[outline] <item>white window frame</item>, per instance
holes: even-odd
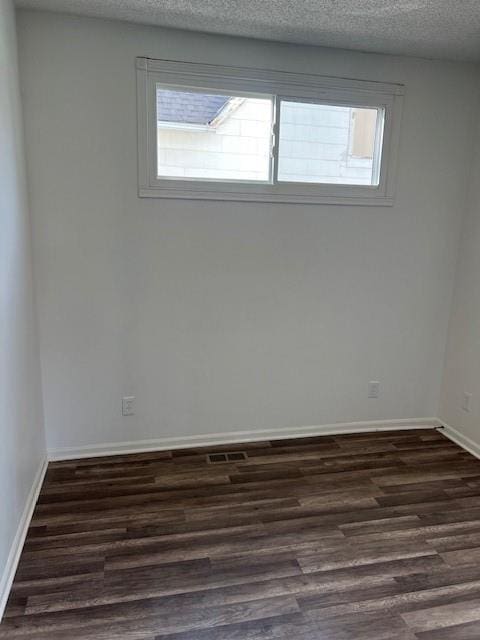
[[[396,84],[244,68],[137,58],[138,177],[140,197],[148,197],[318,204],[316,203],[392,206],[394,201],[397,154],[399,144],[404,85]],[[157,177],[157,146],[156,89],[157,83],[182,90],[212,90],[233,95],[274,97],[274,113],[272,159],[273,169],[271,182],[249,182],[218,180],[196,180],[161,178]],[[293,101],[363,107],[380,108],[384,110],[384,125],[378,185],[356,185],[317,183],[277,182],[278,158],[278,122],[281,99]]]

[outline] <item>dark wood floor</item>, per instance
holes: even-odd
[[[247,450],[247,461],[210,465],[201,449],[90,459],[50,464],[24,549],[0,633],[0,638],[68,640],[480,640],[480,463],[434,430],[348,435],[228,446],[227,450]]]

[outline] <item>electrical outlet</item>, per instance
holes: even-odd
[[[127,416],[134,415],[134,405],[135,397],[133,396],[129,396],[127,397],[123,397],[122,400],[122,414],[123,416]]]
[[[380,389],[380,382],[378,381],[370,381],[368,384],[368,398],[373,398],[375,399],[379,397]]]
[[[470,412],[471,408],[471,404],[472,394],[464,391],[463,395],[462,406],[463,411],[468,412]]]

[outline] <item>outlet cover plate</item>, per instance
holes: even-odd
[[[468,412],[472,411],[471,410],[471,406],[472,394],[468,392],[464,392],[463,394],[462,407],[463,411]]]
[[[380,389],[380,382],[378,381],[370,381],[368,384],[368,398],[375,398],[375,399],[379,397]]]
[[[122,398],[122,415],[125,416],[129,416],[134,415],[134,405],[135,397],[133,396],[127,396]]]

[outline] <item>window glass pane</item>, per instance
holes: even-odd
[[[291,182],[342,184],[361,185],[378,185],[381,143],[384,115],[383,109],[316,104],[282,100],[280,107],[279,158],[278,181]]]
[[[244,181],[269,181],[270,177],[273,103],[271,98],[242,97],[190,91],[176,91],[157,85],[157,177],[177,179]]]

